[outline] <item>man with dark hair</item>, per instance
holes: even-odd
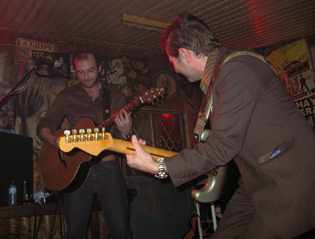
[[[107,153],[103,153],[98,157],[94,158],[88,162],[90,166],[89,172],[84,182],[79,188],[72,192],[63,194],[64,202],[64,211],[66,222],[66,229],[67,239],[75,239],[86,238],[87,227],[94,197],[96,194],[104,212],[104,216],[108,225],[111,238],[116,239],[123,239],[130,238],[129,214],[126,185],[120,170],[119,164],[114,155]],[[57,147],[57,139],[54,133],[57,129],[61,127],[62,122],[67,122],[69,128],[73,128],[80,119],[85,118],[89,118],[97,125],[104,121],[109,116],[111,111],[115,111],[122,107],[124,103],[123,95],[115,91],[110,91],[103,86],[98,77],[99,70],[94,55],[90,53],[80,53],[75,56],[73,61],[76,77],[79,83],[75,85],[65,88],[56,98],[54,103],[47,114],[42,118],[38,126],[40,136],[47,142]],[[132,122],[130,114],[122,109],[115,119],[115,125],[111,130],[114,135],[118,136],[127,137],[131,132]]]
[[[183,75],[192,83],[201,79],[201,87],[206,94],[209,105],[212,110],[210,117],[211,129],[206,140],[197,144],[191,149],[182,150],[178,155],[172,158],[161,158],[157,160],[153,160],[152,156],[143,150],[140,143],[134,135],[131,140],[137,152],[127,155],[128,164],[132,167],[148,172],[162,178],[169,176],[175,186],[181,185],[207,172],[216,167],[225,165],[234,159],[241,175],[239,186],[229,202],[219,226],[213,238],[269,239],[274,238],[294,238],[315,227],[315,207],[311,204],[315,199],[314,189],[315,185],[315,138],[314,133],[285,91],[280,81],[270,65],[265,61],[263,57],[251,52],[244,51],[232,52],[220,46],[208,26],[194,16],[188,15],[180,15],[168,28],[163,38],[162,45],[168,58],[176,72]]]

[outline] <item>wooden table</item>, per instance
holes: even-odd
[[[59,208],[57,203],[48,203],[43,205],[35,204],[31,203],[31,204],[12,206],[10,206],[0,207],[0,218],[8,218],[29,217],[34,216],[51,215],[60,214],[60,208]]]
[[[32,203],[23,205],[11,206],[0,207],[0,219],[5,219],[25,217],[35,217],[32,221],[32,228],[33,228],[32,232],[29,237],[34,239],[38,238],[39,231],[42,217],[48,215],[59,215],[56,219],[57,222],[57,218],[59,222],[60,223],[55,222],[54,225],[59,226],[56,224],[59,224],[60,238],[63,238],[63,231],[62,212],[61,208],[58,204],[54,202],[52,202],[45,204],[41,205]],[[54,229],[53,227],[52,230]]]

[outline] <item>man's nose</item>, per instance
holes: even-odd
[[[82,75],[83,79],[87,79],[88,77],[88,72],[82,72]]]

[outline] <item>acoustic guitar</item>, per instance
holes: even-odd
[[[50,191],[55,191],[71,192],[80,186],[84,181],[89,171],[90,166],[90,162],[93,157],[98,155],[78,150],[67,153],[63,153],[56,147],[46,142],[41,148],[38,160],[40,170],[46,189]],[[119,114],[121,110],[125,110],[128,112],[141,105],[154,103],[163,97],[165,94],[164,88],[153,88],[146,91],[142,94],[133,98],[129,103],[119,110],[115,112],[107,119],[97,126],[89,119],[83,118],[78,121],[72,130],[73,135],[83,135],[83,131],[85,133],[92,134],[92,128],[94,134],[104,134],[106,128],[114,122],[115,117]],[[58,138],[63,135],[63,130],[59,130],[55,134]]]

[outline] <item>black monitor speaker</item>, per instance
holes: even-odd
[[[0,132],[0,195],[0,205],[8,205],[8,188],[10,183],[14,181],[17,187],[17,202],[20,203],[23,201],[23,184],[25,180],[27,183],[27,189],[29,194],[32,195],[33,175],[33,141],[31,137],[30,137],[2,132]]]

